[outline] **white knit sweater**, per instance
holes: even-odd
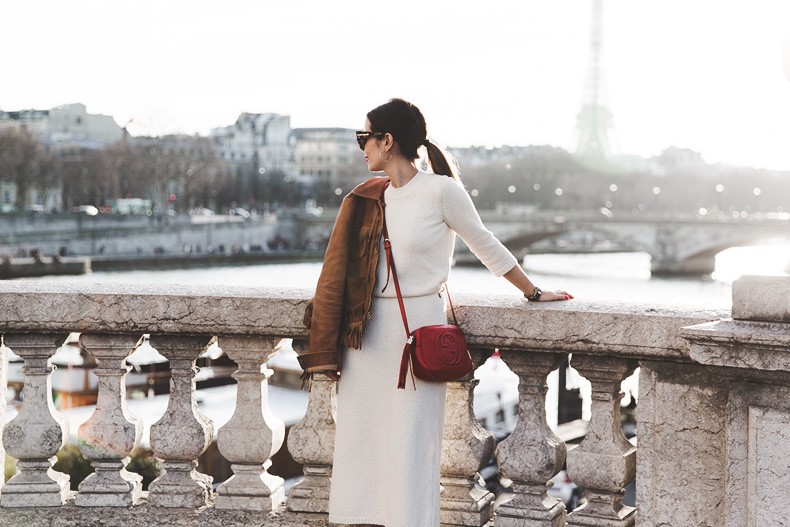
[[[385,191],[385,211],[394,260],[403,297],[435,294],[448,279],[456,233],[460,236],[470,249],[495,276],[501,276],[517,265],[517,259],[494,236],[483,224],[470,197],[462,185],[452,178],[419,171],[406,185],[396,188],[391,185]],[[387,278],[386,264],[380,259],[374,295],[395,298],[396,293],[391,279],[385,291],[381,290]],[[405,261],[409,264],[398,266],[399,261]],[[383,259],[384,252],[382,239],[381,254]]]
[[[329,521],[344,524],[376,524],[391,527],[438,527],[440,523],[440,468],[442,437],[445,414],[446,384],[416,380],[416,390],[409,385],[405,391],[396,388],[406,334],[402,324],[393,281],[380,293],[387,279],[385,253],[381,246],[375,295],[386,297],[374,299],[361,350],[345,350],[343,372],[338,387],[337,423],[329,511]],[[401,188],[388,187],[385,193],[386,215],[394,258],[411,328],[446,322],[443,300],[435,295],[449,274],[456,231],[495,275],[501,275],[517,264],[516,259],[482,224],[471,200],[462,186],[449,177],[421,172]]]

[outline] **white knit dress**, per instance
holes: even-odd
[[[416,391],[408,376],[406,390],[397,390],[398,373],[406,336],[392,279],[385,291],[381,291],[386,281],[386,257],[382,240],[370,319],[367,323],[360,350],[345,349],[338,391],[337,424],[329,506],[329,521],[338,524],[376,524],[388,527],[438,527],[440,506],[440,464],[445,405],[446,384],[417,381]],[[449,274],[456,232],[494,275],[501,276],[518,263],[510,252],[483,226],[471,200],[462,186],[449,177],[420,172],[400,189],[389,186],[385,192],[385,214],[400,285],[410,328],[446,323],[445,303],[438,293]]]

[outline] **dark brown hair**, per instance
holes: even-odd
[[[423,145],[427,148],[429,165],[434,173],[459,179],[458,171],[453,169],[443,151],[427,138],[427,129],[424,117],[419,109],[414,105],[402,99],[394,98],[372,110],[367,114],[367,118],[371,125],[371,130],[375,132],[389,132],[393,137],[394,141],[398,144],[401,154],[408,159],[413,160],[418,158],[418,148]]]

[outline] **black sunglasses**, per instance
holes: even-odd
[[[386,132],[359,131],[358,131],[356,131],[356,139],[360,149],[364,151],[367,141],[372,137],[379,138],[383,138],[386,134]]]

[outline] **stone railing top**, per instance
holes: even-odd
[[[681,329],[681,334],[690,344],[690,357],[695,361],[705,365],[733,367],[742,369],[790,372],[790,324],[774,322],[734,320],[730,319],[693,325]]]
[[[732,318],[742,320],[756,320],[782,322],[790,323],[790,277],[766,276],[745,276],[733,282],[733,297]]]
[[[214,334],[304,338],[309,334],[302,322],[305,305],[314,292],[310,289],[198,286],[168,286],[89,284],[67,284],[15,281],[0,283],[0,332],[71,331],[89,332]],[[472,346],[487,348],[524,349],[552,352],[582,352],[643,358],[688,360],[688,346],[680,334],[680,327],[723,319],[730,314],[725,310],[626,304],[578,299],[560,303],[529,303],[519,296],[459,294],[455,300],[459,320]]]
[[[561,352],[580,352],[646,358],[688,360],[688,345],[680,335],[680,327],[727,318],[730,313],[725,309],[705,309],[681,306],[672,307],[646,304],[632,304],[575,299],[568,302],[530,303],[518,296],[491,295],[455,295],[459,299],[455,303],[460,323],[472,345],[479,346]]]
[[[75,284],[57,284],[26,281],[0,283],[0,310],[3,314],[0,324],[0,331],[29,331],[48,330],[91,332],[216,334],[219,330],[224,335],[247,335],[300,337],[309,334],[302,322],[305,304],[312,294],[309,290],[246,287],[116,284],[85,283]]]

